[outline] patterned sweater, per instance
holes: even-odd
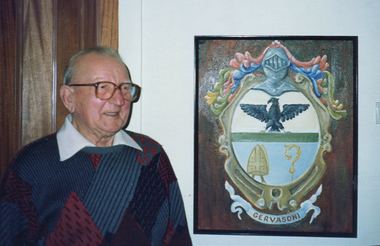
[[[143,151],[122,145],[103,148],[93,147],[86,147],[67,160],[60,163],[56,134],[45,137],[30,144],[17,154],[2,183],[0,201],[0,245],[187,245],[191,245],[182,198],[176,178],[168,158],[161,146],[149,137],[131,132],[127,132],[141,147]]]

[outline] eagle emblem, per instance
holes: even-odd
[[[263,122],[267,123],[265,131],[274,132],[279,132],[285,128],[279,121],[283,122],[287,120],[291,120],[301,113],[309,108],[309,104],[287,104],[283,105],[283,111],[280,110],[279,102],[278,98],[273,97],[267,102],[272,104],[267,112],[267,105],[242,104],[240,104],[241,109],[247,114]]]

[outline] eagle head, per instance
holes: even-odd
[[[272,98],[269,99],[267,103],[269,103],[267,104],[271,103],[275,105],[278,105],[279,103],[278,104],[279,99],[277,98],[272,97]]]

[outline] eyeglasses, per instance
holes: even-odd
[[[106,82],[99,82],[91,84],[72,84],[68,86],[94,86],[95,88],[95,94],[97,98],[103,100],[107,100],[111,98],[114,94],[116,90],[116,89],[120,89],[122,96],[125,100],[133,102],[137,102],[139,98],[141,89],[138,85],[131,83],[122,83],[119,85],[113,84],[115,83],[104,81]]]

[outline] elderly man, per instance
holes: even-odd
[[[28,145],[17,154],[3,181],[1,192],[0,209],[0,245],[191,245],[182,199],[176,178],[168,158],[161,146],[151,138],[143,135],[123,130],[128,120],[132,103],[139,99],[140,88],[131,82],[129,71],[115,50],[105,47],[96,47],[80,51],[71,58],[65,70],[64,83],[60,91],[61,98],[70,113],[58,133],[47,136]]]

